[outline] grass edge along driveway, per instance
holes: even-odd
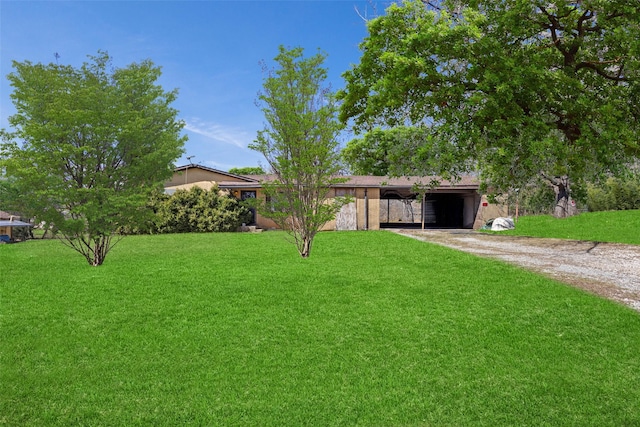
[[[301,260],[281,232],[257,234],[213,234],[128,237],[118,245],[101,268],[92,268],[57,241],[36,241],[0,247],[0,424],[13,425],[404,425],[640,425],[640,316],[629,309],[511,266],[384,232],[337,232],[318,235],[311,259]]]

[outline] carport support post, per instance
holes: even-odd
[[[422,195],[421,214],[421,223],[422,229],[424,232],[425,224],[425,209],[426,197],[426,193],[425,191]]]
[[[369,208],[368,197],[367,188],[365,188],[364,191],[365,214],[365,219],[364,228],[365,232],[369,227]]]

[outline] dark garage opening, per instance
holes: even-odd
[[[433,227],[440,228],[463,228],[464,198],[458,194],[444,194],[437,194],[429,195],[427,199],[427,205],[430,201],[433,202],[435,213],[435,223],[431,224]]]
[[[464,199],[462,194],[446,193],[427,194],[424,208],[420,199],[416,199],[419,195],[394,190],[383,193],[380,202],[380,228],[422,228],[422,213],[425,217],[424,228],[463,228],[464,214]]]

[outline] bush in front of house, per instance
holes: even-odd
[[[193,187],[189,190],[178,190],[172,195],[160,202],[156,208],[156,220],[153,232],[162,233],[211,232],[224,232],[235,231],[244,223],[250,222],[251,214],[248,208],[241,202],[234,197],[216,187],[208,191],[198,187]]]
[[[238,200],[226,192],[215,187],[208,191],[198,187],[193,187],[188,190],[178,190],[172,195],[157,192],[148,202],[146,208],[141,214],[147,216],[146,221],[141,221],[139,225],[135,227],[127,226],[121,227],[119,231],[123,234],[149,234],[172,233],[209,232],[224,232],[235,231],[244,223],[249,223],[251,219],[251,214],[245,203]]]

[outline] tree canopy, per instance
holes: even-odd
[[[419,175],[439,175],[443,178],[448,179],[470,170],[472,166],[465,154],[456,149],[447,141],[433,137],[430,127],[422,126],[398,126],[388,129],[376,128],[366,133],[362,137],[351,140],[341,152],[342,157],[349,166],[352,173],[363,175],[386,176]]]
[[[233,174],[240,175],[263,175],[267,173],[264,170],[261,166],[255,166],[251,167],[240,167],[230,168],[228,172]]]
[[[422,126],[428,128],[431,136],[426,143],[436,138],[446,153],[457,152],[456,158],[470,158],[478,168],[484,181],[499,190],[522,186],[533,177],[542,176],[557,185],[593,179],[605,172],[617,173],[640,156],[639,136],[640,122],[640,4],[634,0],[543,1],[539,0],[453,0],[431,1],[410,0],[389,6],[385,14],[368,22],[368,35],[361,45],[363,53],[359,63],[345,73],[346,88],[337,95],[343,102],[340,119],[352,122],[357,132],[367,132],[379,127],[387,129],[399,126]]]
[[[337,119],[338,107],[331,92],[322,85],[327,75],[326,69],[322,67],[326,55],[320,53],[304,59],[302,47],[288,50],[281,46],[275,60],[279,67],[270,72],[265,79],[258,102],[265,116],[266,124],[265,129],[259,132],[251,148],[263,154],[275,176],[275,180],[263,182],[263,189],[268,199],[259,209],[263,215],[271,218],[279,225],[291,233],[301,256],[305,258],[309,256],[315,235],[325,223],[334,218],[343,201],[340,197],[329,200],[330,186],[343,181],[338,175],[341,169],[337,137],[344,126]]]
[[[176,99],[177,91],[166,92],[156,83],[161,74],[160,68],[148,60],[121,68],[113,68],[108,53],[100,52],[80,67],[52,64],[34,64],[28,61],[13,63],[14,71],[7,77],[14,89],[11,97],[17,112],[8,119],[13,130],[4,131],[5,142],[2,146],[2,162],[13,184],[38,221],[44,221],[55,226],[64,237],[67,244],[82,254],[91,265],[100,265],[117,240],[114,236],[119,227],[128,226],[143,220],[144,207],[153,191],[158,189],[173,172],[173,162],[181,155],[185,137],[180,136],[183,126],[171,104]]]

